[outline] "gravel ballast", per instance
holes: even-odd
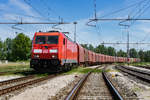
[[[51,98],[51,96],[55,96],[60,90],[61,89],[64,87],[66,87],[68,84],[76,79],[75,76],[77,75],[63,75],[61,76],[57,76],[57,77],[52,79],[48,81],[44,84],[39,86],[27,89],[23,92],[9,99],[12,100],[52,100],[48,98]]]
[[[112,96],[103,78],[102,73],[92,73],[87,79],[84,85],[83,86],[83,87],[78,94],[77,99],[78,100],[103,100],[101,99],[106,100],[114,100],[112,97]]]
[[[126,76],[125,76],[121,73],[117,71],[119,70],[116,70],[114,66],[110,66],[105,70],[108,70],[107,74],[108,76],[111,80],[115,86],[121,93],[126,100],[150,100],[150,87],[149,87],[146,85],[135,82],[137,81],[132,80]]]

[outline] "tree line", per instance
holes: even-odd
[[[21,60],[28,60],[30,57],[31,47],[31,43],[32,45],[30,38],[24,34],[23,33],[19,33],[15,38],[11,39],[12,38],[6,38],[3,42],[0,38],[0,60],[16,61]]]
[[[0,60],[19,61],[17,60],[26,60],[30,59],[32,44],[32,42],[29,37],[22,33],[18,33],[20,34],[17,34],[15,38],[11,39],[12,38],[6,38],[3,42],[0,38]],[[110,47],[107,47],[103,45],[99,45],[95,47],[93,45],[81,44],[83,47],[89,50],[94,51],[94,52],[103,54],[113,56],[123,57],[127,57],[127,53],[125,51],[121,50],[117,51],[115,48],[108,46]],[[132,48],[129,50],[130,56],[130,57],[135,58],[139,58],[143,61],[148,62],[150,61],[150,50],[146,51],[141,50],[139,51],[135,50],[137,49]]]

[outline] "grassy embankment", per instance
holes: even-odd
[[[7,64],[0,64],[0,74],[1,72],[6,74],[3,75],[31,75],[33,74],[39,76],[45,76],[50,74],[48,73],[38,73],[34,71],[31,69],[30,70],[29,62],[10,62]],[[68,74],[66,75],[71,74],[84,74],[89,72],[92,71],[95,73],[99,73],[103,71],[100,69],[94,69],[86,67],[76,67],[78,68],[73,68],[73,69],[67,72],[63,72],[62,74]]]
[[[129,65],[138,66],[149,66],[150,68],[150,62],[139,62],[137,63],[133,63]]]
[[[129,65],[133,66],[136,66],[140,67],[141,66],[150,67],[150,62],[139,62],[137,63],[129,63]],[[117,65],[128,65],[127,63],[117,63]]]
[[[84,67],[76,67],[78,68],[73,68],[73,69],[65,73],[66,74],[85,74],[91,71],[93,71],[95,73],[101,73],[103,71],[100,69],[95,69]]]
[[[10,62],[6,64],[0,64],[0,73],[5,73],[5,75],[14,74],[18,73],[19,75],[19,72],[29,71],[30,70],[29,63],[30,62]]]

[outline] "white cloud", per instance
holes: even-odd
[[[95,46],[96,46],[103,41],[108,42],[113,42],[120,41],[120,37],[119,39],[118,36],[121,36],[121,31],[117,31],[111,27],[113,27],[114,23],[109,22],[105,22],[105,25],[102,24],[102,33],[98,33],[96,28],[87,26],[85,25],[88,21],[88,18],[85,19],[81,19],[76,22],[78,22],[77,27],[77,39],[78,43],[84,44],[92,44]],[[26,17],[25,17],[15,14],[12,11],[11,6],[15,6],[16,7],[12,10],[20,10],[24,13],[28,15],[36,16],[40,16],[35,12],[34,12],[32,8],[28,5],[20,0],[9,0],[9,3],[4,5],[5,4],[0,4],[0,9],[3,8],[8,7],[5,9],[10,10],[11,13],[3,13],[4,19],[7,20],[16,20],[20,21],[19,17],[24,19],[22,20],[24,21],[31,22],[38,21],[42,21],[34,18]],[[144,23],[144,21],[139,24],[137,24],[131,31],[133,37],[131,38],[131,42],[137,41],[143,38],[147,32],[150,32],[150,30],[149,25]],[[51,25],[22,25],[18,26],[21,27],[25,30],[24,34],[25,33],[32,38],[35,32],[40,30],[44,31],[48,31],[51,30]],[[13,37],[15,36],[15,32],[22,32],[20,31],[11,29],[11,25],[9,29],[8,27],[3,26],[0,28],[1,30],[0,37],[3,37],[4,40],[7,36]],[[61,27],[63,32],[65,31],[68,32],[68,30],[71,34],[68,35],[73,41],[74,37],[74,26],[73,24],[70,24],[66,25],[61,25],[57,27]],[[126,45],[107,45],[110,46],[114,46],[115,48],[122,49],[126,50]],[[105,11],[101,11],[96,14],[99,16],[101,16],[105,14]],[[124,17],[116,17],[119,18],[127,18],[127,16],[122,16]],[[126,32],[125,34],[125,40],[126,38]],[[122,41],[125,42],[126,42],[126,40]],[[133,46],[131,45],[131,47],[135,47]],[[117,28],[119,27],[114,27]],[[101,21],[100,23],[102,23]]]
[[[23,2],[20,1],[22,0],[10,0],[9,3],[11,5],[17,6],[18,7],[24,11],[29,15],[33,15],[36,14],[32,12],[34,11],[32,11],[30,6]]]

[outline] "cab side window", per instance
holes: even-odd
[[[63,40],[63,44],[65,45],[65,37]]]

